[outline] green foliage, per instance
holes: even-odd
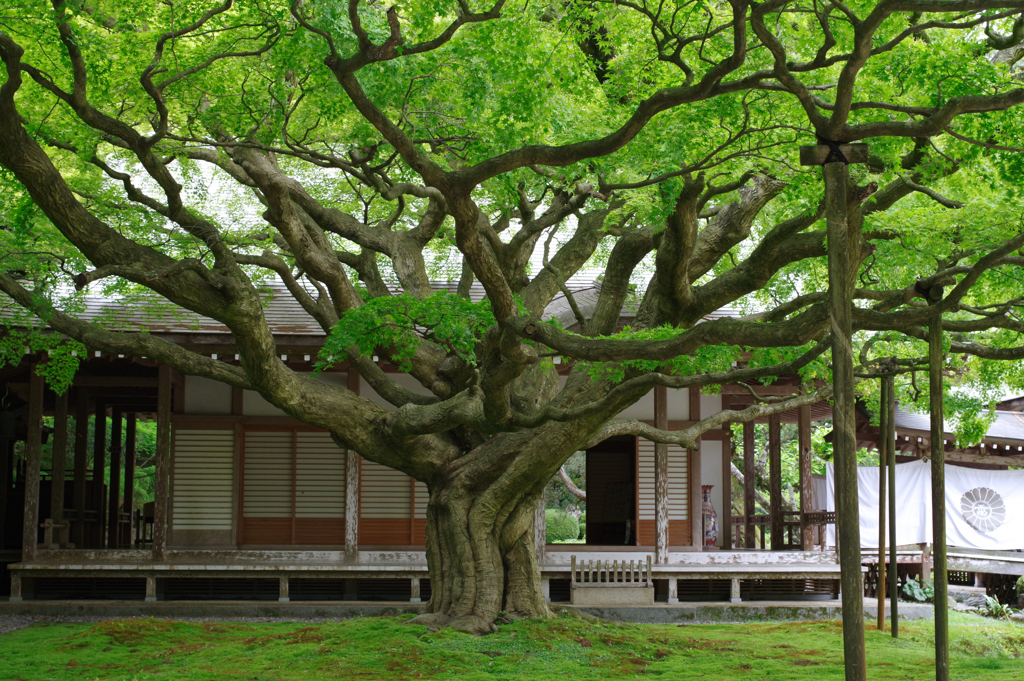
[[[1015,593],[1019,596],[1024,595],[1024,574],[1016,580],[1015,585]]]
[[[496,322],[487,299],[476,303],[443,290],[423,299],[407,294],[372,299],[362,306],[346,313],[333,328],[320,354],[316,369],[321,371],[344,359],[354,345],[363,355],[373,355],[380,348],[388,348],[403,370],[408,370],[421,338],[428,339],[445,347],[450,354],[461,358],[471,365],[476,365],[476,346],[483,336]]]
[[[1004,619],[1008,620],[1016,611],[1008,605],[1002,604],[996,599],[990,596],[985,596],[985,605],[979,608],[979,613],[987,617],[998,619]]]
[[[56,393],[63,394],[70,387],[80,362],[86,351],[85,345],[57,334],[44,333],[33,329],[10,329],[0,339],[0,367],[7,365],[17,366],[27,353],[45,352],[48,360],[36,366],[36,371]]]
[[[903,588],[903,592],[905,596],[918,602],[931,602],[934,597],[934,588],[931,582],[924,580],[918,581],[913,578],[908,578],[906,583]]]
[[[557,543],[577,539],[580,533],[580,527],[579,522],[575,516],[557,509],[545,509],[546,535],[546,541],[549,543]]]

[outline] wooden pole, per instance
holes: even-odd
[[[886,486],[888,450],[892,443],[886,441],[886,435],[888,431],[888,421],[892,417],[888,409],[889,400],[888,391],[891,387],[883,380],[881,381],[880,418],[879,429],[880,437],[878,445],[879,461],[879,492],[878,567],[876,596],[877,604],[877,630],[884,631],[885,625],[886,565],[886,505],[887,501]]]
[[[98,548],[103,548],[104,544],[105,510],[105,498],[104,494],[106,459],[106,405],[97,398],[94,421],[93,483],[93,494],[92,505],[97,515],[97,521],[93,527],[91,545]]]
[[[769,472],[769,515],[771,535],[771,550],[780,551],[785,548],[784,533],[784,521],[782,507],[781,438],[781,422],[778,414],[769,416],[768,421],[768,450]]]
[[[655,563],[660,564],[668,563],[669,555],[668,481],[668,445],[663,443],[654,443],[654,490],[655,512]],[[654,389],[654,419],[656,428],[666,430],[668,426],[667,407],[667,387],[657,385]]]
[[[883,380],[883,384],[888,384],[887,394],[888,398],[887,408],[890,416],[887,422],[887,432],[883,434],[888,443],[887,452],[888,479],[889,483],[888,488],[889,544],[890,558],[889,585],[891,632],[893,638],[898,638],[899,629],[898,610],[898,575],[896,526],[897,526],[896,510],[895,463],[895,424],[896,416],[894,376],[886,376]]]
[[[930,430],[931,448],[932,515],[933,531],[933,568],[936,681],[949,681],[947,574],[945,518],[946,511],[944,470],[945,456],[943,405],[943,339],[941,313],[936,311],[929,327],[928,339],[929,347]],[[929,295],[930,301],[936,304],[941,297],[940,292],[936,296]]]
[[[831,329],[834,394],[834,451],[836,486],[837,524],[840,558],[845,669],[847,681],[866,681],[866,671],[859,524],[855,422],[855,407],[852,342],[852,294],[851,247],[847,216],[848,168],[842,160],[824,164],[829,286],[829,308]]]
[[[10,461],[13,456],[14,441],[12,432],[12,438],[0,438],[0,550],[7,548],[8,538],[6,530],[7,506],[11,486],[10,467]]]
[[[30,563],[35,561],[37,554],[39,519],[39,493],[41,472],[43,403],[44,383],[43,378],[37,372],[37,365],[33,365],[30,370],[27,423],[25,483],[24,488],[24,514],[22,548],[22,562]]]
[[[154,489],[153,556],[153,560],[159,562],[165,560],[166,552],[169,516],[168,512],[169,502],[169,494],[172,390],[170,368],[161,364],[158,369],[157,429],[155,458]]]
[[[50,517],[53,525],[57,526],[64,525],[64,499],[66,472],[67,448],[68,437],[67,428],[69,399],[67,390],[64,394],[55,396],[54,422],[54,436],[52,449]],[[59,545],[66,545],[68,532],[65,528],[59,526],[54,533],[54,541]]]
[[[75,510],[75,522],[73,523],[71,541],[76,548],[84,548],[86,543],[86,532],[85,515],[87,504],[88,434],[88,390],[84,388],[76,388],[74,459],[73,506]]]
[[[699,436],[696,441],[696,448],[690,451],[689,458],[691,463],[690,470],[690,512],[693,547],[703,551],[705,542],[705,531],[703,525],[703,509],[701,488],[702,484],[702,455]],[[695,423],[701,420],[700,388],[690,387],[688,396],[689,408],[689,420]]]
[[[722,443],[722,511],[720,515],[725,521],[720,523],[720,534],[723,538],[722,545],[723,549],[732,549],[734,545],[732,519],[733,513],[732,494],[732,481],[731,466],[733,455],[733,448],[731,424],[723,424],[723,429],[725,437]],[[721,534],[724,529],[724,535]]]
[[[811,504],[813,493],[813,486],[811,428],[811,405],[805,405],[798,408],[798,437],[799,459],[800,510],[801,530],[801,549],[810,550],[813,546],[813,538],[814,528],[806,522],[806,515],[812,511]]]
[[[743,452],[744,474],[744,516],[745,520],[744,537],[745,548],[756,548],[753,518],[756,509],[755,502],[755,468],[756,464],[755,439],[755,423],[746,421],[743,425]]]
[[[119,513],[121,490],[122,442],[122,413],[120,407],[113,407],[111,417],[110,454],[110,473],[107,518],[107,546],[111,549],[119,548],[120,541]]]
[[[131,532],[134,525],[133,519],[134,513],[134,491],[136,460],[137,418],[136,413],[128,413],[126,424],[124,478],[124,499],[123,506],[124,512],[128,514],[128,525],[122,531],[121,543],[131,548],[132,544]]]
[[[359,524],[359,508],[360,504],[359,493],[360,462],[361,458],[357,452],[348,449],[346,453],[345,521],[345,546],[346,562],[358,562],[359,556],[358,544]],[[350,364],[348,371],[347,380],[349,390],[358,395],[360,391],[360,376]],[[537,528],[537,518],[535,518],[535,550],[546,541],[543,535]],[[541,553],[537,552],[538,560]]]

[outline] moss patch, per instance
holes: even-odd
[[[843,678],[841,625],[836,621],[695,625],[620,625],[565,616],[546,621],[534,620],[502,625],[498,633],[481,637],[405,624],[405,616],[361,619],[312,626],[287,622],[263,624],[195,623],[150,619],[111,620],[93,624],[40,623],[0,638],[0,678],[21,681],[52,679],[157,680],[161,679],[275,681],[298,679],[463,679],[467,681],[520,678],[581,681],[648,676],[676,679],[709,678],[820,680]],[[1024,654],[1024,626],[957,614],[951,618],[952,679],[1018,680]],[[929,678],[933,674],[932,627],[929,622],[903,623],[898,641],[868,625],[867,637],[869,676],[872,680]]]

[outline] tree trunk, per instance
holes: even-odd
[[[486,489],[470,489],[458,483],[431,488],[427,512],[426,548],[431,586],[431,597],[425,608],[425,614],[411,621],[432,626],[448,626],[476,633],[486,633],[493,630],[493,622],[502,612],[511,617],[535,618],[549,615],[541,585],[540,572],[533,548],[534,514],[543,490],[543,484],[536,485],[537,489],[503,489],[501,478]]]

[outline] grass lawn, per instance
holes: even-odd
[[[482,637],[403,624],[409,616],[359,619],[312,626],[302,623],[196,623],[151,619],[112,620],[91,624],[40,623],[0,637],[0,679],[11,681],[83,679],[138,680],[162,679],[271,681],[299,679],[459,679],[467,681],[517,678],[582,681],[649,676],[671,679],[843,679],[841,624],[832,621],[691,625],[617,625],[563,615],[551,621],[528,621],[502,625],[498,633]],[[951,612],[952,678],[984,681],[1024,679],[1024,626]],[[933,678],[932,625],[928,622],[901,623],[901,637],[898,641],[868,625],[867,644],[870,680]]]

